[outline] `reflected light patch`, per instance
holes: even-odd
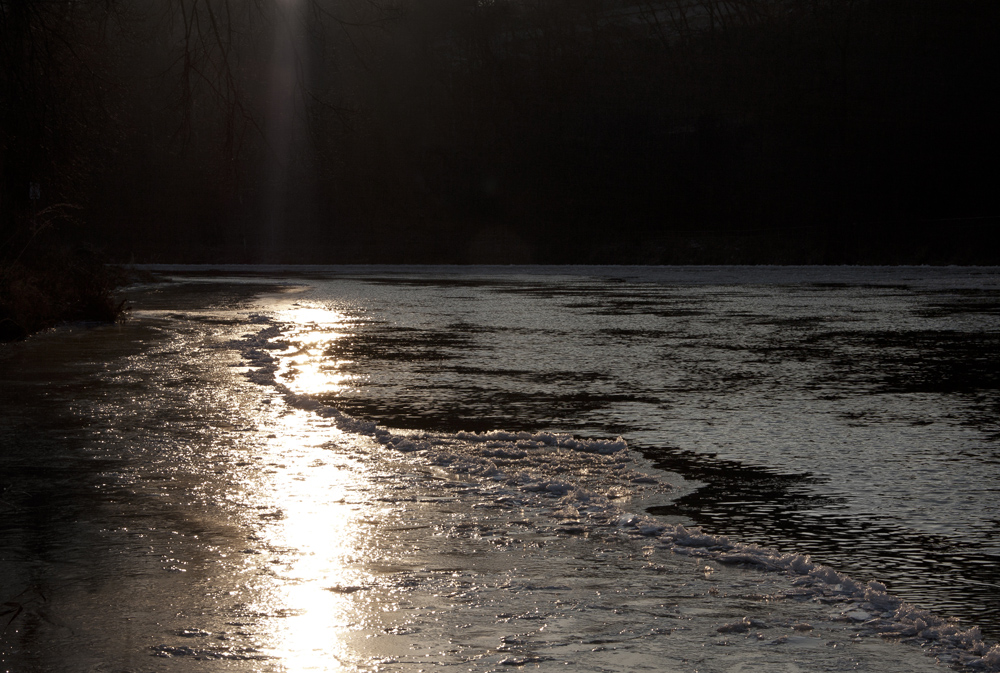
[[[364,518],[361,494],[373,488],[363,463],[337,447],[356,440],[314,414],[305,410],[287,409],[276,417],[262,459],[267,468],[257,474],[252,493],[263,524],[259,532],[269,554],[255,609],[270,622],[270,654],[280,659],[283,671],[333,671],[356,668],[357,654],[350,644],[352,634],[367,623],[366,592],[373,582],[363,565],[373,543]],[[340,370],[342,363],[326,355],[332,342],[348,334],[355,320],[323,305],[298,302],[274,316],[285,327],[282,337],[288,348],[275,354],[278,361],[277,379],[298,394],[335,394],[351,386],[354,378]]]
[[[294,391],[301,394],[337,394],[349,387],[355,378],[340,371],[341,365],[345,364],[325,355],[331,343],[344,336],[352,321],[343,313],[320,306],[300,303],[276,315],[279,320],[291,326],[285,337],[289,344],[289,349],[279,355],[278,379]]]
[[[258,502],[267,505],[266,516],[272,517],[261,533],[271,556],[269,572],[262,578],[267,587],[260,595],[258,610],[272,619],[271,653],[282,661],[282,671],[343,671],[355,657],[348,644],[348,634],[364,622],[363,593],[372,580],[362,565],[370,541],[358,502],[358,493],[371,487],[362,467],[328,444],[330,431],[342,437],[339,431],[317,427],[317,418],[308,412],[296,411],[283,416],[268,447],[267,462],[278,469],[266,471],[259,482]]]

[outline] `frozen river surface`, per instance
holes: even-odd
[[[172,268],[169,281],[132,289],[133,316],[121,327],[64,327],[0,349],[0,653],[4,671],[330,671],[421,670],[918,671],[965,667],[1000,671],[1000,649],[989,649],[1000,633],[1000,498],[1000,271],[995,269],[733,268],[256,268]]]

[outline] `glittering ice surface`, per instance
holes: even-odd
[[[943,665],[999,670],[1000,652],[973,625],[955,623],[866,578],[809,558],[801,535],[783,548],[738,529],[712,528],[677,507],[711,486],[712,473],[684,473],[682,463],[705,449],[704,466],[747,471],[742,488],[764,467],[774,480],[821,469],[808,450],[782,462],[794,431],[764,417],[739,440],[758,442],[756,453],[738,453],[737,435],[653,401],[648,337],[585,338],[604,329],[581,319],[611,286],[620,298],[721,291],[748,296],[743,305],[788,291],[740,288],[724,269],[702,282],[514,273],[326,271],[290,280],[271,271],[272,279],[240,277],[170,283],[135,289],[135,318],[123,327],[64,328],[9,347],[0,355],[3,390],[0,576],[3,664],[13,671],[304,670],[671,670],[686,671],[943,670]],[[891,517],[906,518],[892,488],[869,476],[852,487],[813,477],[803,500],[814,503],[831,490],[858,491],[834,513],[849,523],[869,515],[873,503],[891,503]],[[945,498],[940,512],[908,525],[920,530],[949,517],[974,542],[980,522],[958,519]],[[614,329],[633,330],[654,310],[648,300],[630,319],[619,309]],[[624,399],[602,375],[616,368],[642,400]],[[982,281],[957,274],[933,285],[957,292]],[[792,395],[777,389],[766,404],[785,409]],[[720,391],[698,397],[719,418]],[[706,349],[723,339],[687,326]],[[740,387],[729,381],[732,412],[739,418]],[[910,491],[925,499],[937,487],[916,482]],[[825,304],[831,315],[851,304],[850,296]],[[571,382],[580,394],[575,416],[566,389]],[[871,292],[875,303],[899,290]],[[788,364],[778,376],[803,376]]]

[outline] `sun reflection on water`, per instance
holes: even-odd
[[[308,411],[281,408],[269,435],[263,462],[268,466],[260,474],[254,495],[261,518],[260,538],[270,557],[262,574],[263,583],[258,610],[271,624],[271,652],[287,671],[325,671],[352,668],[351,635],[365,622],[362,598],[371,580],[364,567],[365,551],[371,544],[364,520],[363,494],[371,485],[364,466],[355,453],[341,448],[363,439],[342,433],[327,421]],[[279,355],[278,379],[296,393],[335,393],[350,385],[351,377],[337,373],[338,364],[323,355],[328,343],[343,336],[350,320],[343,314],[326,308],[299,304],[276,316],[290,328],[283,337],[290,347]]]
[[[330,344],[344,336],[352,321],[346,314],[321,306],[298,303],[292,307],[278,314],[278,319],[292,327],[285,337],[290,345],[288,350],[280,355],[279,379],[297,393],[335,395],[349,387],[356,377],[343,373],[340,369],[346,362],[334,360],[325,354]]]
[[[268,617],[272,654],[281,660],[285,671],[338,670],[352,658],[345,643],[360,620],[356,605],[359,594],[371,582],[361,562],[369,542],[362,520],[364,511],[356,495],[369,486],[362,466],[344,456],[331,441],[330,433],[341,434],[332,427],[315,428],[316,420],[306,412],[292,411],[281,418],[283,425],[267,446],[267,468],[262,472],[255,495],[261,524],[258,535],[269,557],[261,575],[258,612]]]

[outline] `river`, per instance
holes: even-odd
[[[122,326],[64,326],[0,350],[0,504],[2,656],[9,670],[166,670],[191,666],[277,671],[562,668],[589,670],[932,670],[944,664],[1000,665],[1000,650],[986,651],[1000,633],[1000,545],[996,543],[1000,452],[1000,270],[992,268],[724,267],[156,267],[163,279],[128,289],[133,314]]]

